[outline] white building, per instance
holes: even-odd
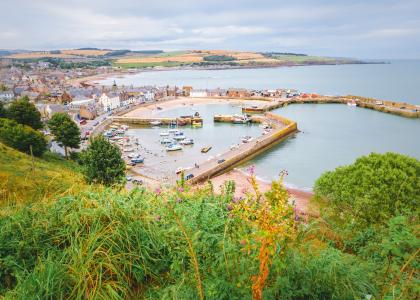
[[[0,91],[0,101],[7,102],[9,102],[13,100],[14,96],[14,95],[13,91]]]
[[[86,106],[84,107],[91,106],[95,106],[95,100],[93,99],[81,99],[83,100],[79,100],[73,101],[68,104],[69,108],[69,109],[74,110],[79,110],[81,106]]]
[[[190,97],[194,97],[198,98],[203,97],[207,97],[208,95],[207,96],[207,91],[205,90],[194,90],[194,89],[190,91]]]
[[[155,95],[152,91],[147,91],[143,93],[144,100],[149,102],[150,101],[154,101]]]
[[[115,109],[121,106],[121,102],[119,96],[117,95],[108,95],[104,93],[100,96],[99,101],[99,103],[102,105],[104,110],[106,111],[110,111]]]

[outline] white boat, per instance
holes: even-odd
[[[125,131],[129,129],[129,126],[127,125],[121,125],[121,129]]]
[[[183,136],[184,135],[182,131],[176,130],[178,131],[174,132],[174,135],[177,136]]]
[[[182,150],[182,147],[180,145],[176,144],[171,144],[166,147],[166,151],[175,151]]]
[[[251,136],[246,136],[242,138],[242,142],[245,143],[251,142],[253,139]]]
[[[171,144],[172,142],[172,140],[168,138],[165,138],[161,140],[161,144]]]
[[[169,132],[165,131],[164,132],[160,132],[160,134],[159,135],[163,137],[164,136],[169,136]]]
[[[250,120],[246,115],[234,115],[233,118],[233,123],[236,124],[245,124],[251,121]]]
[[[230,146],[230,150],[234,150],[239,148],[239,144],[234,144]]]
[[[173,133],[174,134],[178,132],[180,130],[174,129],[169,129],[168,131],[169,133]]]
[[[150,125],[154,126],[158,126],[161,125],[161,122],[157,120],[153,121],[152,122],[151,120]]]
[[[132,152],[135,150],[132,148],[123,148],[123,152]]]
[[[134,158],[138,158],[141,157],[140,153],[136,152],[137,153],[132,153],[128,154],[128,158],[132,158],[130,159]]]
[[[353,107],[357,106],[356,102],[353,100],[348,102],[347,101],[347,105]]]
[[[184,145],[190,145],[194,144],[194,143],[193,139],[189,138],[185,138],[179,142],[179,144]]]

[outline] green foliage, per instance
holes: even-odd
[[[32,146],[32,154],[36,156],[41,156],[47,149],[47,143],[45,139],[43,134],[26,125],[19,124],[13,120],[0,118],[0,140],[2,143],[22,152],[29,154],[31,153],[30,149]]]
[[[16,121],[17,123],[30,126],[34,129],[40,129],[44,126],[41,121],[41,114],[37,109],[34,104],[29,102],[29,97],[25,96],[11,103],[7,110],[7,117]]]
[[[112,144],[102,136],[99,137],[91,139],[90,144],[86,151],[82,155],[81,161],[82,159],[83,168],[86,179],[89,183],[100,183],[109,186],[123,182],[125,177],[125,163],[121,156],[121,153],[118,147]]]
[[[418,214],[420,199],[420,163],[417,159],[394,153],[378,154],[373,153],[368,156],[358,158],[354,164],[338,168],[334,171],[325,173],[316,181],[314,190],[318,196],[326,197],[329,209],[333,211],[335,215],[343,221],[355,223],[359,226],[365,227],[371,224],[384,224],[390,218],[401,213]]]
[[[205,61],[232,61],[237,60],[234,57],[226,55],[207,55],[209,56],[204,56],[203,59]]]
[[[0,101],[0,118],[6,118],[6,113],[7,113],[5,108],[3,102]]]
[[[48,125],[57,142],[63,145],[65,148],[66,158],[67,156],[67,147],[75,148],[79,148],[80,144],[80,131],[76,123],[72,120],[68,114],[64,113],[57,113],[52,116],[53,117],[49,120]]]

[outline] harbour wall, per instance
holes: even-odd
[[[234,156],[227,159],[223,162],[205,170],[201,171],[188,181],[189,183],[194,184],[202,182],[233,168],[238,165],[255,157],[274,145],[282,141],[290,135],[297,131],[297,123],[293,121],[268,112],[265,117],[272,121],[281,123],[285,125],[268,135],[263,136],[259,138],[254,146],[238,153]],[[223,155],[217,158],[219,159],[223,159]]]

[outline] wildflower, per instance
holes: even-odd
[[[252,165],[247,168],[247,171],[251,177],[252,176],[255,174],[255,167],[256,166]]]
[[[184,192],[184,188],[183,187],[179,187],[178,190],[180,193]]]
[[[156,188],[155,191],[156,194],[159,195],[162,193],[162,192],[161,188]]]
[[[160,221],[161,220],[161,216],[159,215],[158,214],[155,218],[155,221]]]
[[[227,206],[227,210],[229,211],[233,210],[233,206],[229,204]]]
[[[182,201],[181,197],[180,199],[179,197],[176,201],[176,203],[181,203]]]

